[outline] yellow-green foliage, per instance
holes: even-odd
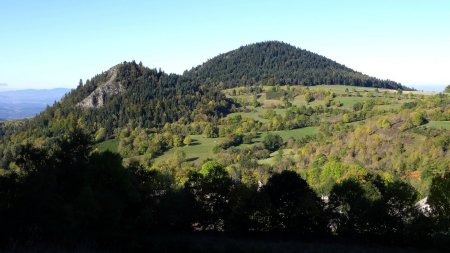
[[[325,135],[300,147],[294,161],[296,168],[318,192],[325,193],[330,189],[330,185],[341,180],[347,174],[365,175],[365,171],[375,172],[387,183],[397,178],[401,178],[410,182],[422,195],[426,194],[430,182],[430,178],[437,174],[441,174],[450,170],[450,131],[442,127],[433,128],[433,124],[422,126],[430,116],[435,117],[437,111],[446,112],[449,104],[448,98],[439,95],[420,100],[413,109],[406,108],[394,113],[385,113],[379,116],[375,115],[363,121],[353,123],[346,129],[337,124],[323,124],[320,128]],[[361,170],[350,167],[358,164]],[[354,173],[347,172],[351,169],[355,169]]]
[[[335,183],[339,183],[346,179],[350,178],[354,178],[361,179],[368,174],[368,170],[359,165],[354,164],[352,165],[344,164],[340,162],[334,160],[330,160],[323,163],[323,161],[319,162],[324,164],[313,167],[305,172],[307,182],[318,192],[327,195]],[[327,159],[323,155],[321,159]]]

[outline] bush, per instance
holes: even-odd
[[[257,137],[256,134],[257,133],[247,133],[249,134],[245,134],[242,139],[242,142],[245,144],[251,144],[253,140],[253,139]]]
[[[411,119],[412,123],[415,126],[419,126],[428,123],[428,120],[426,118],[424,113],[422,112],[416,112],[418,113],[414,113]]]
[[[277,150],[282,146],[283,142],[283,140],[281,136],[275,134],[269,133],[264,137],[263,141],[262,141],[266,149],[267,149],[272,152]]]
[[[241,135],[230,134],[226,136],[225,140],[224,140],[217,146],[223,149],[227,149],[233,146],[239,146],[243,141],[243,136]]]
[[[363,106],[364,105],[360,102],[358,102],[353,105],[353,109],[354,111],[358,111],[362,110]]]

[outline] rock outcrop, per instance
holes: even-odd
[[[108,81],[104,83],[99,86],[88,96],[76,105],[85,108],[99,108],[104,106],[110,97],[121,94],[126,90],[121,83],[116,80],[118,70],[117,66],[112,68],[108,72],[108,77],[109,77]]]

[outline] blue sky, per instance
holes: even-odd
[[[440,90],[450,83],[450,1],[442,0],[417,1],[409,0],[371,0],[263,1],[121,1],[47,0],[35,1],[0,0],[0,90],[31,88],[76,87],[80,78],[84,80],[101,72],[120,62],[134,60],[143,62],[146,66],[160,68],[168,72],[181,73],[217,55],[250,43],[269,40],[279,40],[318,53],[359,71],[379,78],[395,80],[404,84],[428,90]]]

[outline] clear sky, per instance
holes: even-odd
[[[250,43],[269,40],[279,40],[320,54],[361,72],[384,79],[389,79],[426,90],[441,90],[450,83],[450,0],[365,0],[267,1],[263,0],[253,1],[213,1],[179,1],[161,0],[157,1],[69,0],[0,0],[0,90],[31,88],[75,87],[81,77],[84,81],[120,62],[133,60],[142,61],[145,66],[160,68],[167,72],[181,73],[217,55]]]

